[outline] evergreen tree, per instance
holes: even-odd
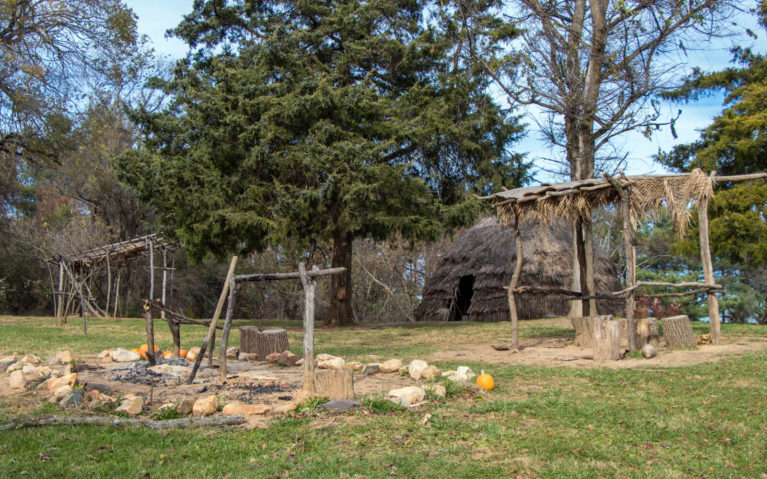
[[[519,185],[526,178],[526,164],[507,147],[520,136],[521,125],[487,96],[487,79],[464,62],[454,61],[455,33],[444,34],[439,19],[427,18],[428,6],[414,0],[389,0],[361,2],[355,0],[245,1],[195,1],[194,9],[174,31],[193,49],[187,58],[177,64],[172,80],[157,83],[173,100],[161,113],[134,112],[145,133],[144,149],[123,156],[119,164],[125,180],[161,213],[194,256],[253,251],[294,238],[311,247],[333,240],[332,266],[346,266],[347,274],[332,277],[330,324],[351,324],[351,274],[352,240],[360,236],[383,240],[399,233],[408,240],[436,237],[444,228],[466,223],[475,217],[478,205],[471,195]]]
[[[657,159],[666,166],[679,171],[689,171],[697,167],[707,171],[716,170],[719,175],[743,174],[767,170],[767,57],[745,48],[734,48],[733,53],[735,67],[708,74],[698,71],[678,90],[667,96],[682,101],[694,100],[704,95],[719,91],[725,91],[724,109],[702,133],[700,139],[690,144],[675,147],[671,152],[659,155]],[[709,208],[712,253],[718,261],[721,272],[736,275],[746,273],[735,290],[744,292],[742,301],[730,301],[736,311],[751,310],[743,305],[743,301],[753,302],[753,291],[758,290],[761,297],[758,304],[764,304],[767,293],[767,283],[759,272],[767,262],[767,252],[764,247],[767,240],[767,187],[761,182],[721,184],[715,200]],[[697,254],[695,228],[686,240],[679,245],[680,251]],[[760,23],[767,28],[767,2],[762,2],[759,7]],[[762,310],[761,318],[764,322],[766,312]],[[743,314],[733,312],[743,321]]]

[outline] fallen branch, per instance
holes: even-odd
[[[242,424],[245,420],[243,415],[233,415],[231,416],[201,417],[189,417],[177,419],[154,421],[156,420],[101,416],[54,416],[28,417],[15,419],[8,423],[0,425],[0,431],[20,429],[30,427],[68,425],[97,425],[119,427],[131,427],[135,428],[146,427],[157,430],[182,429],[192,427],[214,427],[236,425]]]

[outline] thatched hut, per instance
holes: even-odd
[[[481,219],[474,227],[461,233],[442,256],[435,270],[426,281],[422,300],[415,313],[416,321],[443,321],[467,319],[474,321],[509,321],[509,308],[506,289],[512,276],[516,256],[513,229],[502,225],[493,217]],[[566,222],[556,221],[545,225],[535,221],[528,221],[521,224],[524,265],[519,285],[544,286],[569,289],[572,276],[572,229]],[[571,302],[559,295],[539,295],[524,293],[518,295],[517,303],[520,318],[529,319],[568,314]],[[598,293],[620,290],[619,267],[601,251],[596,253],[595,279]],[[616,314],[622,306],[622,300],[598,300],[598,308],[602,314]]]

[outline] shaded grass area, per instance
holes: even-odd
[[[57,477],[196,477],[452,477],[763,477],[767,472],[767,410],[764,406],[767,393],[766,352],[755,352],[739,358],[682,368],[588,369],[504,366],[462,362],[476,371],[485,368],[495,377],[496,390],[482,395],[469,394],[408,411],[378,407],[337,416],[308,409],[306,416],[278,419],[267,429],[248,431],[228,429],[166,432],[92,427],[52,427],[0,432],[0,476]],[[412,357],[461,344],[469,334],[473,341],[495,340],[507,333],[507,324],[481,324],[450,327],[353,328],[349,330],[318,330],[319,351],[360,359],[371,355]],[[77,332],[57,329],[40,335],[40,324],[29,330],[21,320],[3,323],[2,350],[54,350],[68,345]],[[77,347],[80,352],[97,352],[121,340],[134,344],[143,334],[143,322],[136,320],[97,323]],[[554,337],[571,332],[543,321],[523,324],[522,337]],[[722,325],[725,336],[766,339],[767,326]],[[289,324],[292,345],[300,347],[300,330]],[[182,332],[182,338],[203,337],[204,328]],[[0,416],[7,420],[8,405],[0,400]],[[443,369],[458,366],[458,362],[441,362]],[[8,346],[9,337],[27,347]]]

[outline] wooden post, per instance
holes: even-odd
[[[119,293],[120,281],[120,274],[121,270],[119,269],[118,269],[116,281],[115,291],[114,312],[113,316],[116,318],[118,313]]]
[[[228,295],[228,291],[230,283],[238,258],[235,254],[232,258],[220,297],[213,317],[210,323],[207,335],[201,346],[201,350],[195,361],[192,371],[187,381],[187,384],[191,384],[195,377],[206,350],[212,339],[216,328],[217,322],[223,309],[223,305]]]
[[[147,239],[146,241],[148,245],[149,249],[150,269],[149,274],[150,272],[150,292],[149,296],[150,300],[154,301],[155,297],[154,296],[154,250],[153,243],[151,239]]]
[[[175,255],[172,255],[171,260],[171,268],[169,286],[169,296],[167,305],[164,302],[164,306],[168,308],[168,309],[172,309],[173,295],[173,283],[175,267]]]
[[[153,366],[156,364],[154,347],[154,337],[153,318],[151,306],[148,301],[145,301],[143,305],[143,313],[145,321],[147,341],[146,339],[147,348],[146,355],[150,365]]]
[[[512,351],[519,351],[518,317],[518,313],[516,305],[516,295],[515,290],[522,272],[522,256],[523,252],[521,236],[519,226],[519,217],[517,211],[514,209],[514,231],[516,254],[515,265],[510,283],[507,292],[511,323],[512,323]]]
[[[177,321],[172,318],[168,318],[167,320],[172,337],[173,343],[173,357],[178,358],[180,355],[180,325]]]
[[[699,202],[698,206],[699,222],[699,236],[701,257],[705,283],[712,285],[715,283],[713,273],[713,268],[710,250],[709,237],[709,228],[707,211],[708,205],[708,197],[704,196]],[[720,321],[718,300],[713,290],[707,290],[707,299],[712,343],[718,343],[720,336]]]
[[[631,192],[629,187],[625,187],[620,190],[622,192],[621,196],[623,220],[623,233],[624,251],[626,263],[626,288],[632,288],[635,283],[634,249],[633,244],[633,229],[631,223]],[[633,352],[637,350],[636,331],[636,322],[634,316],[634,290],[630,289],[626,297],[625,302],[629,350]]]
[[[57,313],[56,312],[57,320],[59,325],[63,324],[62,320],[63,314],[64,294],[63,290],[64,276],[64,271],[63,258],[59,262],[59,273],[58,290]]]
[[[215,329],[214,329],[210,342],[208,346],[208,367],[213,367],[213,356],[216,340],[216,333]],[[201,354],[205,354],[202,351]]]
[[[162,283],[161,300],[163,305],[166,305],[166,296],[167,274],[167,251],[163,246],[163,264],[162,279]],[[161,310],[161,318],[165,320],[165,312]]]
[[[580,291],[583,296],[591,296],[588,285],[588,274],[586,270],[587,266],[586,253],[586,247],[584,241],[583,227],[584,221],[580,216],[575,220],[576,250],[576,254],[578,261],[580,287]],[[588,300],[581,300],[582,315],[585,317],[591,316],[590,303]]]
[[[106,255],[107,273],[107,279],[108,285],[107,283],[106,303],[104,311],[105,311],[107,318],[108,314],[111,296],[111,284],[112,278],[111,274],[110,255],[108,250]]]
[[[314,352],[314,299],[316,284],[315,279],[307,277],[305,266],[302,261],[299,265],[299,271],[302,283],[305,293],[305,303],[303,323],[303,352],[304,356],[303,387],[304,391],[310,394],[315,393]]]
[[[236,296],[237,282],[232,278],[229,290],[229,294],[227,307],[224,325],[221,338],[220,364],[219,369],[221,382],[226,381],[227,375],[227,356],[228,340],[231,327]]]
[[[586,283],[588,290],[588,296],[594,296],[596,292],[594,269],[594,246],[593,241],[592,218],[589,211],[582,224],[584,243],[584,247],[586,266]],[[597,316],[598,314],[596,299],[592,298],[588,300],[589,316]]]

